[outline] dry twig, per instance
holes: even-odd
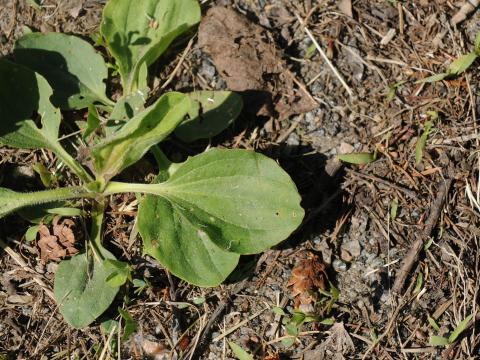
[[[438,193],[436,198],[431,208],[430,214],[426,222],[422,232],[418,233],[416,240],[403,260],[402,265],[399,271],[392,289],[394,293],[400,294],[406,278],[416,262],[420,252],[425,242],[425,240],[429,238],[437,222],[446,199],[447,195],[452,183],[452,179],[448,179]]]

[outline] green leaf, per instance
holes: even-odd
[[[449,340],[447,338],[440,336],[431,336],[429,342],[430,345],[436,347],[445,346],[449,344]]]
[[[138,325],[134,320],[128,311],[120,308],[118,308],[118,311],[125,322],[124,331],[124,335],[123,333],[122,339],[124,342],[128,340],[132,334],[136,332]]]
[[[252,360],[254,359],[252,355],[251,355],[234,342],[229,342],[229,345],[236,358],[239,360]]]
[[[39,225],[36,225],[29,227],[25,235],[25,240],[28,242],[34,241],[36,238],[38,233],[39,227]]]
[[[278,315],[285,316],[286,314],[284,310],[280,307],[274,306],[273,308],[272,306],[272,311],[276,314]]]
[[[80,109],[85,108],[97,101],[107,104],[114,104],[106,96],[106,85],[104,81],[107,77],[107,68],[103,59],[89,43],[75,36],[58,33],[30,33],[16,41],[14,55],[16,61],[36,71],[46,78],[54,90],[52,101],[55,105],[63,109]]]
[[[415,153],[416,164],[418,164],[422,161],[423,157],[423,153],[425,148],[428,137],[432,129],[433,125],[433,123],[429,121],[428,120],[425,124],[423,133],[422,134],[416,144]]]
[[[450,335],[448,339],[449,343],[452,343],[456,341],[457,339],[466,328],[468,324],[472,319],[473,318],[473,314],[470,315],[465,318],[465,319],[461,321]]]
[[[123,96],[118,100],[110,116],[110,119],[116,121],[128,121],[136,115],[145,109],[144,105],[146,101],[146,97],[148,96],[148,89],[142,91],[138,90],[133,93]]]
[[[333,325],[335,323],[335,319],[332,317],[328,318],[326,318],[320,321],[320,324],[325,325]]]
[[[112,287],[107,284],[107,278],[115,271],[108,268],[104,265],[104,259],[115,259],[113,255],[105,249],[94,251],[90,251],[73,257],[60,263],[56,272],[54,286],[54,292],[56,301],[59,306],[60,313],[63,315],[67,323],[77,329],[82,328],[90,324],[108,308],[114,299],[118,291],[118,287]]]
[[[356,164],[361,165],[370,163],[376,160],[376,157],[374,153],[368,153],[365,152],[361,153],[356,153],[342,154],[338,155],[338,157],[341,161],[353,164]]]
[[[438,332],[440,330],[440,326],[436,323],[435,319],[434,319],[429,315],[427,315],[427,319],[431,327]]]
[[[131,93],[146,83],[146,74],[145,67],[151,65],[168,47],[174,39],[199,22],[201,16],[199,4],[196,0],[144,0],[140,1],[134,0],[109,0],[104,9],[101,30],[111,53],[116,60],[122,80],[125,95]]]
[[[422,289],[424,283],[423,274],[424,273],[420,272],[417,277],[416,281],[416,285],[413,291],[414,296],[415,295],[419,294]]]
[[[305,212],[300,206],[300,197],[295,185],[286,172],[272,160],[260,154],[244,150],[231,150],[213,149],[207,152],[188,159],[185,163],[179,165],[167,181],[159,184],[141,185],[112,183],[105,193],[120,191],[136,191],[149,193],[140,204],[138,219],[139,231],[145,244],[145,252],[153,256],[178,277],[201,286],[217,286],[233,270],[237,263],[239,254],[254,254],[274,246],[289,236],[300,225]]]
[[[97,110],[95,106],[93,105],[89,105],[88,108],[88,114],[86,124],[82,137],[84,140],[86,139],[100,127],[101,123],[99,115]]]
[[[287,348],[292,346],[295,342],[295,337],[288,337],[290,338],[285,338],[281,341],[284,346],[287,347]]]
[[[119,287],[125,284],[127,281],[131,279],[131,269],[128,263],[120,261],[113,259],[106,259],[104,265],[108,269],[113,271],[106,279],[107,284],[112,287]]]
[[[242,109],[243,105],[242,97],[238,94],[227,91],[198,91],[189,94],[191,101],[191,108],[188,113],[189,118],[180,124],[175,131],[175,135],[184,142],[192,142],[199,139],[210,138],[217,135],[233,123],[240,113]]]
[[[49,100],[52,94],[52,90],[47,81],[40,75],[26,68],[0,58],[0,78],[2,82],[0,86],[0,120],[0,143],[17,148],[43,148],[55,150],[60,146],[57,140],[61,116],[60,111],[54,107]],[[41,128],[37,127],[34,121],[40,118]]]
[[[135,116],[120,129],[93,148],[92,153],[97,176],[101,179],[107,181],[127,167],[140,160],[151,147],[161,141],[168,136],[183,119],[189,109],[190,101],[188,97],[180,93],[171,92],[162,96],[149,108]]]
[[[51,186],[53,178],[53,174],[46,168],[44,164],[40,163],[38,163],[33,166],[33,170],[39,175],[43,185],[47,188]]]
[[[299,328],[297,324],[293,322],[289,323],[285,326],[285,327],[287,334],[291,336],[298,336],[299,332]]]
[[[474,52],[472,52],[467,54],[463,55],[451,63],[447,69],[447,73],[453,75],[458,75],[462,73],[468,69],[475,61],[476,60],[478,55]]]
[[[91,177],[63,148],[57,140],[58,136],[61,117],[60,111],[51,104],[52,89],[46,80],[40,75],[23,66],[5,60],[0,58],[0,78],[2,82],[0,86],[0,130],[0,143],[11,147],[32,149],[37,148],[43,148],[51,150],[85,182],[89,182]],[[38,122],[42,127],[36,126]]]
[[[313,42],[309,47],[305,50],[304,59],[310,59],[316,52],[317,51],[316,46]]]
[[[441,74],[437,74],[430,76],[429,77],[417,80],[415,83],[431,83],[443,80],[449,76],[451,75],[447,73],[439,73]]]
[[[196,305],[200,305],[204,303],[206,301],[205,297],[197,297],[193,298],[192,302]]]

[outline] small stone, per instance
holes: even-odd
[[[342,272],[347,270],[347,264],[344,262],[338,259],[335,259],[333,262],[333,269],[338,272]]]

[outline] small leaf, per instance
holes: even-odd
[[[182,122],[175,130],[175,135],[184,142],[192,142],[196,140],[205,138],[207,139],[217,135],[233,123],[240,113],[243,106],[242,97],[238,94],[227,91],[198,91],[189,94],[191,101],[191,107],[188,114],[190,118]]]
[[[335,319],[332,317],[328,318],[327,318],[320,321],[320,324],[327,325],[333,325],[335,323]]]
[[[419,294],[423,286],[424,281],[423,278],[423,273],[420,272],[417,277],[416,281],[416,285],[413,291],[414,296],[415,295]]]
[[[33,166],[33,170],[39,175],[43,185],[47,188],[51,186],[53,177],[52,173],[41,163],[38,163]]]
[[[297,324],[292,322],[290,323],[288,323],[285,327],[287,334],[291,336],[298,336],[299,332],[299,329]]]
[[[107,285],[106,281],[113,271],[105,267],[103,259],[114,259],[113,255],[105,249],[96,252],[90,251],[73,257],[60,263],[56,272],[54,287],[54,292],[56,301],[59,306],[60,312],[68,323],[75,328],[82,328],[90,324],[108,308],[116,296],[118,289]]]
[[[107,104],[113,104],[106,96],[106,86],[104,81],[107,77],[107,69],[102,56],[98,54],[90,44],[78,37],[59,33],[32,33],[23,36],[15,43],[14,56],[16,61],[36,71],[46,78],[54,90],[52,101],[55,105],[63,109],[80,109],[85,108],[97,101]]]
[[[439,115],[437,111],[431,110],[429,111],[426,112],[426,113],[430,118],[433,121],[437,120],[439,117]]]
[[[96,173],[99,178],[107,181],[127,167],[133,164],[142,158],[149,149],[149,148],[158,143],[168,136],[183,119],[189,109],[190,101],[187,96],[180,93],[171,92],[162,96],[151,106],[131,119],[119,130],[94,147],[92,151]]]
[[[462,73],[468,69],[475,61],[476,60],[478,55],[474,52],[473,52],[463,55],[451,63],[449,67],[447,69],[447,73],[453,75],[458,75]]]
[[[82,209],[67,207],[55,207],[46,209],[47,213],[55,215],[59,215],[63,217],[69,217],[82,216],[84,215],[84,211],[80,210]]]
[[[437,74],[430,76],[429,77],[417,80],[415,83],[431,83],[443,80],[449,76],[451,74],[445,73],[439,73],[441,74]]]
[[[252,360],[254,359],[252,355],[251,355],[235,343],[233,342],[229,342],[229,345],[236,358],[239,360]]]
[[[281,341],[284,346],[287,347],[287,348],[292,346],[295,342],[295,337],[288,337],[290,338],[285,338]]]
[[[426,145],[426,142],[431,131],[433,126],[432,122],[429,121],[425,123],[424,130],[422,134],[416,144],[415,153],[416,164],[419,164],[422,160],[423,156],[423,152]]]
[[[124,331],[124,335],[123,333],[122,339],[124,342],[128,340],[132,334],[136,332],[138,327],[138,325],[134,320],[128,311],[120,308],[118,308],[118,311],[125,322]]]
[[[440,332],[440,327],[433,318],[429,315],[428,314],[427,319],[431,327],[438,332],[439,330]]]
[[[395,220],[397,216],[398,210],[398,198],[394,198],[392,202],[391,203],[390,214],[390,218],[393,220]]]
[[[144,107],[148,94],[148,88],[143,90],[138,90],[133,93],[123,96],[118,100],[110,116],[110,120],[119,121],[128,121],[136,115],[145,109]]]
[[[309,47],[305,50],[304,59],[310,59],[316,52],[317,51],[316,46],[313,42]]]
[[[196,305],[200,305],[202,304],[206,301],[205,297],[196,297],[191,301]]]
[[[438,347],[445,346],[449,344],[449,340],[447,338],[440,336],[431,336],[429,342],[430,345],[433,346]]]
[[[284,310],[282,308],[274,306],[273,308],[272,306],[272,311],[276,314],[278,315],[285,316],[286,314]]]
[[[361,165],[370,163],[376,160],[376,157],[374,153],[369,153],[363,152],[365,153],[356,153],[342,154],[338,155],[338,157],[341,161],[353,164],[356,164]]]
[[[472,314],[468,316],[463,320],[461,321],[450,335],[448,339],[449,342],[452,343],[456,341],[457,339],[466,328],[468,324],[472,319],[473,318],[473,314]]]
[[[142,84],[146,83],[146,67],[152,64],[168,47],[174,39],[200,21],[200,8],[197,0],[169,0],[165,1],[151,0],[109,0],[104,9],[101,30],[110,51],[117,62],[124,89],[124,94],[128,94],[142,88]]]
[[[37,225],[29,227],[25,235],[25,240],[28,242],[34,241],[36,238],[38,233],[39,227],[39,225]]]
[[[100,118],[97,110],[95,106],[93,105],[89,105],[88,108],[88,114],[86,124],[82,137],[84,140],[86,139],[93,133],[98,129],[101,124]]]
[[[113,259],[107,259],[103,262],[106,268],[113,271],[106,279],[107,284],[112,287],[119,287],[125,284],[129,280],[131,279],[131,269],[128,263],[120,261]]]
[[[303,324],[305,322],[306,316],[303,312],[297,311],[295,311],[292,316],[291,321],[294,324],[298,326]]]
[[[231,150],[213,149],[202,154],[190,158],[184,163],[179,165],[167,181],[159,184],[142,185],[141,191],[156,195],[147,195],[140,204],[138,216],[138,227],[144,243],[144,251],[158,260],[178,277],[200,286],[215,286],[222,282],[235,267],[238,261],[238,254],[253,254],[263,251],[285,239],[299,226],[305,213],[300,206],[300,197],[295,185],[286,172],[272,160],[260,154],[244,150]]]

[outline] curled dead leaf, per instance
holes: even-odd
[[[295,308],[299,308],[303,306],[313,304],[317,299],[317,290],[320,289],[325,290],[327,282],[326,266],[317,255],[309,252],[306,259],[301,260],[293,269],[291,277],[288,282],[287,286],[291,288],[293,296],[295,300]]]
[[[58,216],[53,219],[53,236],[48,227],[43,224],[39,225],[38,233],[40,237],[37,244],[40,249],[40,257],[42,262],[46,264],[49,260],[58,261],[72,255],[78,253],[78,249],[75,248],[76,239],[73,230],[75,223],[70,219],[63,219],[61,222],[61,217]]]

